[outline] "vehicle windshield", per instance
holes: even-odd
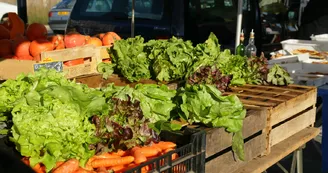
[[[106,16],[115,18],[126,19],[131,18],[132,14],[132,0],[81,0],[82,3],[88,5],[82,5],[80,9],[80,15],[90,17],[97,17]],[[147,19],[156,20],[162,20],[163,14],[164,0],[135,0],[135,18]]]
[[[59,9],[72,9],[76,1],[77,0],[64,0],[62,1],[56,5],[56,8]]]

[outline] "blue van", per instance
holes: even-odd
[[[238,0],[135,0],[135,35],[142,35],[146,40],[153,39],[166,39],[174,36],[189,40],[196,44],[205,41],[211,32],[216,34],[223,48],[228,48],[233,50],[235,45],[236,25]],[[71,13],[66,32],[76,31],[82,34],[93,35],[104,32],[113,31],[119,34],[123,38],[131,37],[132,0],[76,0],[76,3]],[[248,34],[253,28],[257,36],[256,43],[260,53],[261,37],[261,29],[260,10],[258,0],[244,0],[243,15],[243,30]]]

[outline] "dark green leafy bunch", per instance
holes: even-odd
[[[269,70],[269,73],[267,75],[267,82],[273,85],[288,85],[293,83],[293,81],[288,72],[285,70],[280,66],[276,64]]]
[[[185,76],[185,78],[186,80],[192,76],[195,73],[202,67],[207,66],[211,66],[216,63],[215,62],[220,54],[220,45],[218,40],[215,34],[211,33],[206,41],[203,43],[198,44],[194,49],[193,52],[194,55],[193,62],[192,66],[188,69],[188,71]]]
[[[223,75],[228,76],[232,76],[232,78],[230,84],[233,85],[242,85],[246,84],[246,81],[245,76],[247,76],[247,72],[249,72],[246,70],[247,66],[247,62],[246,58],[238,55],[235,55],[231,54],[230,50],[224,50],[219,56],[217,62],[215,62],[217,67],[219,68]]]
[[[187,71],[192,64],[193,60],[193,47],[191,42],[173,37],[168,40],[151,40],[146,44],[146,48],[149,59],[153,59],[152,70],[154,74],[154,78],[159,81],[164,81],[168,82],[173,81],[184,78]]]
[[[116,64],[116,71],[132,82],[141,80],[142,79],[149,79],[151,78],[151,74],[149,69],[150,67],[150,60],[147,56],[146,52],[144,52],[144,40],[141,36],[137,36],[134,38],[130,38],[123,40],[119,40],[115,42],[114,46],[109,49],[109,53],[111,57],[114,64]]]
[[[258,57],[254,57],[248,58],[237,55],[235,55],[231,54],[229,50],[226,50],[220,54],[217,65],[224,75],[232,75],[231,85],[237,85],[252,84],[264,84],[265,82],[268,71],[268,64],[267,60],[264,56]]]

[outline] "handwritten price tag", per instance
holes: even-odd
[[[54,69],[59,72],[62,72],[63,70],[63,62],[61,61],[57,61],[53,62],[39,63],[34,64],[34,71],[38,71],[40,68],[44,67],[48,69]]]

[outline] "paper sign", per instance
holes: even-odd
[[[59,72],[62,72],[63,70],[63,62],[61,61],[56,61],[56,62],[40,63],[34,64],[34,71],[38,71],[41,67],[44,67],[48,69],[54,69]]]

